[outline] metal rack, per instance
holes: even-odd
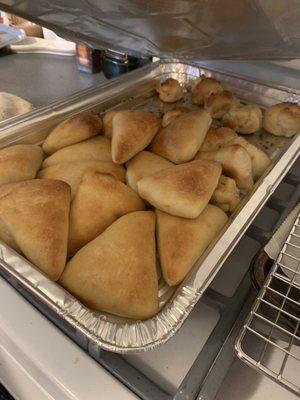
[[[298,373],[300,366],[300,211],[281,251],[257,297],[240,333],[237,339],[236,348],[239,357],[245,362],[260,372],[266,375],[298,395],[300,395],[300,379]],[[256,346],[252,346],[255,339]]]

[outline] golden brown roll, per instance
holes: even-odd
[[[139,152],[145,149],[154,137],[160,126],[160,119],[152,112],[141,110],[126,110],[124,111],[120,111],[113,116],[112,123],[112,159],[116,164],[121,164],[126,162]]]
[[[75,256],[69,261],[59,282],[62,286],[90,308],[103,311],[125,317],[139,319],[150,318],[158,312],[158,282],[156,270],[155,245],[155,214],[149,210],[140,212],[134,212],[121,217],[110,226],[100,235],[77,252]]]
[[[232,108],[240,106],[240,100],[235,97],[230,91],[224,91],[220,93],[212,94],[204,99],[204,107],[210,114],[212,118],[220,119]]]
[[[82,178],[85,173],[95,171],[103,173],[110,174],[120,181],[125,181],[125,169],[121,166],[109,161],[74,161],[72,162],[63,162],[58,164],[52,165],[38,172],[37,177],[43,179],[58,179],[64,181],[70,185],[71,189],[72,199],[76,192],[79,184],[81,182]]]
[[[180,100],[183,96],[183,89],[179,82],[175,79],[171,78],[168,78],[168,79],[158,85],[157,90],[160,100],[166,103],[172,103]]]
[[[111,154],[111,142],[108,138],[101,136],[97,136],[92,138],[63,148],[57,151],[53,154],[45,159],[41,167],[44,168],[60,163],[64,162],[85,161],[112,161]]]
[[[219,180],[218,185],[213,194],[211,198],[210,202],[220,208],[225,212],[232,213],[240,202],[241,198],[240,197],[240,192],[236,184],[235,180],[226,176],[222,175]]]
[[[70,222],[68,252],[69,256],[73,254],[87,243],[92,240],[102,232],[119,217],[132,211],[144,210],[145,206],[141,198],[130,188],[110,175],[97,172],[89,172],[84,175],[73,200],[71,204],[70,215]]]
[[[268,167],[271,165],[271,161],[267,154],[262,150],[258,148],[252,144],[248,142],[245,138],[238,136],[230,142],[227,144],[237,144],[241,146],[247,151],[250,156],[252,164],[252,172],[254,180],[255,181],[260,178]]]
[[[156,209],[157,223],[156,228],[158,249],[163,276],[168,285],[173,286],[179,284],[185,277],[203,253],[208,246],[218,235],[226,223],[228,218],[222,210],[215,206],[208,204],[199,216],[194,219],[189,219],[173,216]]]
[[[0,150],[0,185],[27,180],[35,178],[36,174],[40,167],[42,163],[43,159],[43,151],[39,146],[33,145],[23,144],[7,147]]]
[[[238,136],[235,131],[229,128],[225,127],[221,127],[216,129],[214,128],[210,128],[207,133],[200,149],[200,151],[212,151],[217,150],[221,147],[222,147],[232,140]]]
[[[223,125],[234,129],[238,132],[244,134],[250,134],[255,132],[261,129],[262,125],[262,112],[260,108],[256,105],[244,105],[239,107],[230,109],[223,117],[222,121]]]
[[[165,112],[163,116],[162,122],[162,126],[165,127],[176,118],[181,115],[191,110],[190,108],[182,106],[177,106],[179,107],[175,107]]]
[[[200,160],[184,164],[173,166],[157,172],[138,181],[138,193],[151,204],[155,207],[170,214],[187,218],[195,218],[199,216],[209,201],[218,183],[219,178],[221,174],[221,165],[213,161]]]
[[[203,105],[204,103],[204,99],[208,97],[213,94],[218,94],[222,92],[223,92],[223,88],[220,82],[217,80],[213,78],[206,78],[205,76],[201,76],[200,79],[193,88],[192,91],[191,97],[192,103],[199,105]]]
[[[67,253],[67,247],[69,220],[70,194],[70,186],[61,181],[36,179],[0,186],[0,239],[18,252],[23,254],[30,261],[53,280],[57,280],[60,276],[65,266]]]
[[[204,110],[192,110],[179,116],[170,123],[167,127],[160,129],[156,136],[154,138],[150,146],[151,151],[177,164],[183,163],[192,160],[202,144],[206,134],[211,124],[212,120],[209,114]]]
[[[195,159],[202,160],[212,160],[222,164],[222,168],[224,173],[235,180],[238,186],[243,192],[247,193],[251,191],[253,186],[252,165],[251,159],[248,153],[242,146],[236,144],[223,147],[216,151],[198,152]]]
[[[78,143],[95,136],[100,133],[102,125],[102,121],[97,115],[89,114],[81,114],[67,119],[56,126],[47,137],[44,142],[42,146],[44,151],[48,156],[60,149],[73,144]]]
[[[148,176],[158,171],[168,168],[174,164],[167,160],[153,153],[146,151],[142,151],[130,160],[127,164],[126,177],[126,181],[127,185],[131,187],[133,190],[137,191],[137,182],[144,177]]]
[[[106,137],[111,138],[112,136],[112,120],[116,113],[120,111],[121,110],[108,110],[103,117],[103,133]]]
[[[300,132],[300,108],[297,104],[287,103],[279,103],[268,108],[265,113],[263,121],[263,126],[266,131],[274,135],[279,136],[291,137]]]

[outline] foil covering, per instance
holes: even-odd
[[[0,49],[6,46],[8,46],[19,42],[25,39],[26,35],[24,31],[20,29],[13,28],[9,26],[2,24],[0,26]]]
[[[300,135],[290,139],[278,137],[265,133],[250,136],[253,143],[263,147],[272,158],[273,164],[259,180],[250,195],[243,199],[240,205],[216,240],[212,243],[183,282],[178,288],[171,288],[159,277],[159,313],[152,318],[142,321],[131,320],[88,309],[56,283],[52,282],[25,259],[4,244],[0,242],[0,274],[21,291],[31,294],[31,301],[36,305],[42,304],[52,315],[56,315],[63,324],[65,330],[72,330],[73,335],[82,336],[93,346],[120,353],[125,353],[149,350],[167,341],[178,330],[225,261],[251,222],[282,179],[300,153]],[[178,79],[185,87],[189,88],[200,74],[214,77],[230,87],[244,102],[253,102],[265,107],[278,102],[287,101],[300,102],[300,92],[291,89],[280,87],[274,87],[267,83],[255,82],[215,70],[177,62],[171,63],[158,62],[129,73],[107,84],[88,89],[65,100],[32,112],[23,117],[19,117],[0,126],[0,148],[10,144],[25,143],[41,143],[53,126],[66,117],[90,109],[102,113],[107,109],[121,107],[129,108],[133,107],[150,109],[160,113],[165,109],[172,106],[161,103],[154,91],[158,81],[171,77]],[[183,103],[189,104],[189,93],[186,93]]]
[[[274,59],[293,58],[299,57],[300,43],[300,4],[298,0],[209,0],[112,0],[0,0],[0,9],[23,16],[55,31],[59,34],[74,41],[81,41],[99,48],[109,48],[135,55],[155,55],[162,58],[174,58],[198,60],[206,58],[210,59],[239,58],[270,58]]]

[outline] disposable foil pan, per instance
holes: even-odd
[[[266,133],[262,135],[258,134],[251,136],[251,141],[264,149],[272,159],[272,165],[255,185],[250,195],[244,198],[236,212],[232,215],[220,235],[209,247],[180,286],[171,290],[160,277],[159,288],[159,298],[160,312],[155,316],[145,321],[137,321],[113,316],[106,313],[93,311],[87,308],[57,284],[52,282],[25,259],[5,245],[0,243],[0,273],[23,293],[29,293],[32,301],[36,306],[47,310],[47,315],[57,316],[62,322],[62,328],[84,338],[88,346],[96,346],[113,352],[126,353],[151,349],[167,341],[178,330],[236,245],[246,229],[275,189],[298,156],[300,147],[300,136],[289,139],[272,136]],[[245,103],[249,102],[258,104],[263,108],[272,104],[285,101],[300,102],[300,92],[290,89],[256,81],[252,81],[216,70],[177,62],[157,62],[127,74],[105,85],[97,86],[74,95],[65,100],[32,112],[10,123],[2,124],[0,130],[0,147],[21,143],[41,143],[53,126],[68,116],[91,109],[101,113],[110,108],[144,108],[161,112],[172,106],[162,104],[155,93],[157,82],[169,77],[177,78],[185,87],[190,87],[195,79],[203,74],[220,80],[231,88]],[[183,103],[189,104],[188,92]]]

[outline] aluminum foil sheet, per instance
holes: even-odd
[[[9,26],[2,24],[0,26],[0,49],[6,46],[8,46],[16,43],[24,39],[25,39],[26,35],[24,31],[20,29],[13,28]]]
[[[243,59],[264,58],[280,59],[287,58],[298,58],[300,49],[300,4],[298,0],[184,0],[110,0],[0,0],[0,9],[23,16],[55,31],[59,34],[73,41],[89,43],[98,48],[109,48],[135,55],[154,55],[164,58],[173,58],[200,60],[206,58],[211,59],[238,58]]]
[[[109,314],[90,310],[57,284],[52,282],[26,260],[3,243],[0,243],[0,273],[16,287],[31,294],[34,304],[43,304],[52,315],[57,315],[74,333],[82,336],[93,346],[120,353],[126,353],[152,349],[168,340],[178,330],[221,267],[247,228],[284,176],[300,153],[300,134],[292,139],[277,137],[267,134],[250,136],[253,142],[265,149],[272,159],[273,164],[256,184],[252,192],[243,200],[218,237],[209,247],[180,286],[174,289],[167,286],[160,276],[159,281],[159,313],[152,318],[144,321],[137,321],[114,316]],[[68,116],[91,109],[101,113],[108,109],[121,107],[150,109],[160,113],[173,105],[166,105],[159,101],[154,89],[159,81],[172,77],[177,79],[188,89],[200,74],[214,77],[230,87],[245,103],[253,102],[265,107],[278,102],[287,101],[300,102],[300,93],[292,89],[272,86],[266,83],[255,82],[215,70],[182,63],[166,63],[158,62],[127,74],[105,85],[88,89],[65,100],[28,114],[22,118],[2,125],[0,129],[0,147],[20,143],[41,143],[53,127],[60,121]],[[186,92],[183,104],[189,104],[190,93]]]

